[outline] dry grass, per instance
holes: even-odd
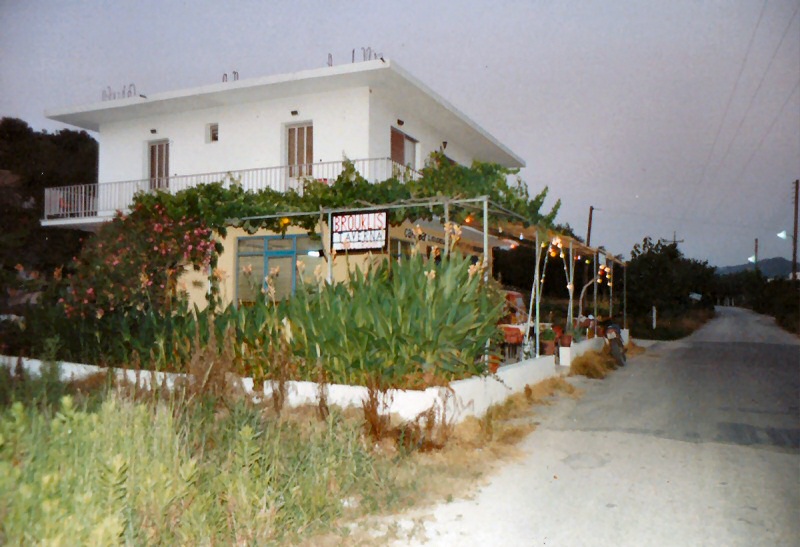
[[[639,346],[634,343],[633,340],[629,340],[628,344],[626,347],[626,354],[628,358],[640,355],[646,352],[645,348]]]
[[[441,450],[415,454],[416,472],[429,475],[429,480],[424,481],[431,489],[421,494],[424,499],[440,500],[444,497],[461,495],[473,488],[472,481],[494,467],[500,460],[517,458],[521,453],[516,445],[535,429],[536,423],[533,419],[535,406],[552,404],[554,396],[565,395],[576,398],[583,394],[562,377],[548,379],[531,386],[527,386],[524,392],[514,394],[500,404],[490,407],[482,418],[469,417],[453,427],[447,442]],[[465,484],[464,478],[471,480]]]
[[[591,351],[577,357],[572,362],[570,368],[570,376],[585,376],[591,379],[603,379],[613,370],[617,368],[612,357],[605,350],[602,352],[595,352]]]
[[[554,396],[558,394],[565,394],[577,399],[584,393],[572,385],[561,377],[552,377],[538,383],[531,387],[527,385],[524,394],[527,400],[534,404],[542,404],[547,405],[552,404]]]
[[[553,404],[555,397],[566,396],[577,399],[583,393],[562,377],[554,377],[525,388],[524,392],[514,394],[501,403],[490,408],[482,418],[470,417],[452,427],[445,445],[439,450],[414,452],[407,463],[394,469],[399,483],[415,482],[417,486],[413,498],[408,500],[413,510],[403,516],[403,520],[416,522],[426,518],[428,505],[468,496],[488,479],[490,472],[503,462],[517,459],[523,455],[517,444],[537,427],[534,418],[536,406]],[[384,545],[391,539],[409,539],[408,531],[401,533],[391,528],[396,516],[370,517],[359,520],[352,534],[347,536],[346,543],[350,545]],[[403,449],[385,438],[374,447],[388,457]],[[329,534],[324,537],[314,537],[315,545],[339,545],[343,539],[341,535]]]

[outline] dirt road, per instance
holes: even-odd
[[[718,308],[718,317],[686,340],[655,344],[605,381],[576,380],[587,392],[580,401],[563,400],[537,414],[541,426],[524,441],[525,458],[494,473],[490,481],[470,499],[458,500],[429,509],[423,525],[417,525],[414,535],[397,544],[465,546],[702,545],[800,545],[800,340],[780,330],[772,320],[741,309]],[[397,522],[404,530],[416,514]]]

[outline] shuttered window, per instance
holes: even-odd
[[[404,134],[395,128],[391,128],[391,160],[402,166],[407,166],[413,169],[416,169],[416,147],[417,141]]]
[[[288,154],[287,163],[290,169],[290,176],[294,177],[311,176],[311,170],[313,162],[313,125],[309,123],[307,124],[291,126],[287,128],[287,146]]]
[[[159,141],[150,143],[149,148],[149,169],[150,185],[151,189],[166,189],[169,185],[169,141]]]

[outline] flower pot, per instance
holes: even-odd
[[[562,334],[560,338],[560,346],[563,347],[570,347],[572,342],[572,335],[570,334]]]
[[[542,354],[545,355],[555,355],[555,340],[541,340]]]

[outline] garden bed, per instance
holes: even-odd
[[[394,416],[403,421],[410,421],[432,410],[438,418],[450,424],[456,424],[471,416],[482,417],[490,406],[501,403],[512,394],[523,392],[526,385],[532,385],[550,377],[560,375],[565,368],[556,366],[554,356],[541,356],[501,367],[495,375],[477,376],[452,382],[447,386],[430,387],[423,390],[411,390],[389,389],[381,396],[379,412],[385,415]],[[172,388],[177,380],[187,376],[183,374],[142,370],[112,369],[116,379],[124,379],[148,389],[154,385]],[[327,403],[344,408],[361,406],[368,397],[368,387],[336,384],[323,385],[323,394]],[[303,381],[287,381],[285,385],[285,405],[292,407],[318,404],[320,396],[320,387],[318,383]],[[59,367],[61,380],[78,380],[108,370],[99,366],[65,362],[60,362]],[[39,375],[44,365],[42,361],[34,359],[0,356],[0,365],[13,370],[19,362],[25,370],[34,375]],[[595,338],[572,345],[572,356],[602,347],[603,338]],[[257,395],[252,378],[240,378],[241,385],[245,393]],[[271,398],[277,383],[266,381],[260,391],[267,398]]]

